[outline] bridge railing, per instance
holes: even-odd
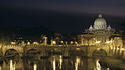
[[[3,45],[0,47],[88,47],[87,45],[36,45],[30,44],[32,45]],[[94,47],[92,46],[88,46],[90,47]]]

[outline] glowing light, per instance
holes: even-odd
[[[1,66],[0,65],[0,70],[2,70]]]
[[[10,61],[10,70],[15,70],[15,63],[14,65],[11,59]]]
[[[112,46],[109,48],[113,49]]]
[[[78,56],[76,59],[75,66],[75,70],[78,70],[78,67],[80,63],[80,58]]]
[[[112,39],[111,41],[107,41],[106,43],[112,43]]]
[[[76,48],[76,50],[80,50],[80,48]]]
[[[53,70],[56,70],[56,64],[55,59],[54,57],[53,64]]]
[[[17,43],[15,42],[11,42],[11,45],[15,45]]]
[[[37,70],[37,64],[34,64],[33,68],[34,66],[34,70]]]
[[[30,42],[27,42],[27,45],[30,45]]]
[[[108,67],[107,70],[110,70]]]
[[[62,40],[61,43],[64,43]]]
[[[39,45],[39,43],[37,42],[33,42],[34,45]]]
[[[75,44],[78,44],[78,42],[75,42]]]
[[[60,64],[59,66],[60,70],[62,67],[62,61],[63,63],[62,58],[62,57],[61,55],[59,60]]]
[[[56,45],[56,41],[52,41],[53,45]]]
[[[117,50],[119,50],[119,47],[117,47]]]
[[[101,41],[97,41],[94,43],[98,44],[102,42]]]
[[[123,48],[120,49],[123,51],[125,50],[124,48]]]
[[[96,70],[101,70],[101,66],[99,62],[99,59],[97,59],[96,62]]]
[[[75,42],[72,41],[69,43],[73,44]]]

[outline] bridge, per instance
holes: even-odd
[[[113,47],[105,45],[100,45],[100,46],[98,45],[84,46],[68,45],[56,45],[52,46],[48,45],[23,45],[25,46],[21,45],[1,45],[0,48],[0,57],[13,57],[17,56],[24,57],[45,57],[49,56],[53,54],[61,55],[65,57],[76,56],[74,55],[79,56],[77,55],[84,56],[92,57],[95,56],[107,56],[120,55],[124,55],[124,51],[123,48],[117,47]]]

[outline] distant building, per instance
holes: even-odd
[[[123,46],[122,38],[121,38],[120,34],[116,34],[115,31],[116,30],[110,27],[112,26],[108,25],[107,24],[107,23],[105,19],[103,18],[101,14],[99,14],[97,19],[94,21],[94,25],[89,25],[91,26],[87,29],[86,29],[84,33],[78,36],[79,40],[79,44],[82,45],[89,45],[87,44],[92,45],[107,44],[109,43],[116,46],[116,45],[119,46]]]

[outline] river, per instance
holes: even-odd
[[[39,59],[35,58],[7,58],[1,59],[0,64],[0,70],[125,70],[125,66],[124,68],[125,63],[124,59],[122,59],[119,57],[90,57],[76,56],[72,56],[68,58],[64,58],[60,55],[51,55],[48,57]]]

